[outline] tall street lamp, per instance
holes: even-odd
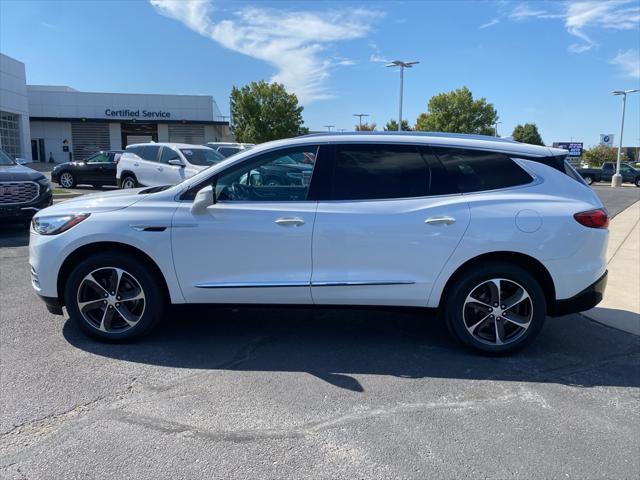
[[[612,92],[613,95],[623,95],[623,104],[621,126],[620,137],[619,142],[619,146],[617,154],[616,173],[612,176],[612,180],[611,187],[622,187],[622,175],[620,174],[621,156],[622,143],[623,139],[624,124],[626,105],[626,98],[628,94],[640,91],[640,89],[629,89],[631,90],[617,91]]]
[[[361,129],[362,125],[362,117],[366,117],[370,115],[368,114],[360,113],[358,114],[353,114],[354,117],[359,117],[359,126]]]
[[[497,137],[498,137],[498,130],[497,132],[498,125],[502,123],[503,122],[497,121],[494,124],[494,136]]]
[[[334,125],[324,125],[324,127],[328,129],[326,130],[330,132],[332,127],[333,128],[336,126]]]
[[[412,68],[412,66],[419,63],[418,61],[413,61],[407,62],[396,60],[386,65],[386,67],[400,67],[400,89],[399,110],[398,127],[398,131],[401,131],[402,125],[402,118],[403,96],[403,73],[405,68]]]

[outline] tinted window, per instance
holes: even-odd
[[[180,160],[179,154],[174,150],[171,148],[167,147],[163,147],[162,152],[160,159],[161,164],[162,163],[166,163],[170,160],[172,160],[176,159]]]
[[[140,156],[141,150],[145,147],[139,146],[128,146],[130,147],[126,147],[125,152],[134,154]]]
[[[141,152],[137,153],[142,159],[150,161],[157,161],[159,149],[161,148],[158,146],[143,146]]]
[[[462,193],[497,189],[526,184],[532,181],[531,176],[527,173],[508,156],[500,153],[437,147],[434,150],[444,167],[447,174]]]
[[[225,158],[219,153],[209,148],[189,149],[184,149],[179,149],[190,164],[201,166],[209,166],[218,163]]]
[[[101,152],[92,156],[87,159],[87,162],[96,163],[106,163],[110,161],[109,158],[108,154],[103,152]]]
[[[611,163],[605,163],[602,165],[602,169],[605,170],[613,170],[613,164]]]
[[[230,147],[222,147],[218,149],[218,152],[226,158],[242,150],[240,148]]]
[[[217,199],[221,201],[302,201],[307,199],[310,184],[318,150],[318,146],[305,146],[269,152],[250,159],[221,173],[216,184]]]
[[[428,195],[429,185],[429,168],[416,147],[403,145],[337,145],[334,164],[332,198],[338,200],[377,199],[419,197]]]

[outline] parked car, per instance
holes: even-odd
[[[246,143],[220,142],[210,142],[206,145],[216,151],[226,158],[230,156],[248,149],[252,148],[255,144]]]
[[[590,185],[595,182],[610,182],[616,171],[616,164],[612,162],[604,162],[601,168],[581,168],[577,169],[578,173],[584,178],[586,183]],[[632,183],[639,187],[640,187],[640,170],[636,169],[627,163],[621,163],[620,168],[620,172],[622,176],[622,181],[626,183]]]
[[[30,240],[30,260],[33,287],[53,313],[61,314],[64,305],[69,315],[87,334],[109,341],[132,339],[148,332],[161,318],[168,304],[283,304],[407,306],[438,310],[455,337],[468,347],[483,352],[508,353],[527,345],[540,331],[547,315],[555,316],[590,309],[602,299],[607,277],[606,253],[608,216],[600,200],[565,160],[566,151],[487,137],[459,135],[386,133],[312,135],[262,144],[202,172],[176,186],[103,193],[58,204],[35,215]],[[272,186],[262,181],[263,172],[283,159],[305,156],[314,170],[310,183]]]
[[[62,188],[72,188],[79,184],[89,184],[95,186],[112,185],[116,185],[116,166],[123,152],[122,150],[111,150],[107,151],[100,151],[90,156],[85,160],[73,161],[60,164],[55,166],[51,174],[52,181],[59,184]]]
[[[207,147],[195,145],[174,143],[142,143],[128,146],[118,162],[116,176],[118,186],[122,188],[133,188],[144,186],[174,185],[223,160],[223,156]]]
[[[28,223],[36,212],[52,204],[52,190],[49,182],[43,174],[25,166],[25,160],[14,161],[4,150],[0,149],[0,223]]]

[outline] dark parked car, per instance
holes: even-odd
[[[52,205],[52,193],[50,183],[44,175],[13,160],[10,156],[0,149],[0,223],[28,223],[33,215],[38,211]]]
[[[581,168],[577,169],[578,173],[583,177],[586,183],[590,185],[595,182],[610,182],[616,170],[616,164],[612,162],[604,162],[601,168]],[[640,187],[640,170],[634,168],[627,163],[621,163],[620,170],[622,177],[622,181],[626,183],[633,183],[638,187]]]
[[[58,165],[54,168],[51,174],[52,181],[65,188],[72,188],[79,184],[89,184],[95,186],[112,185],[116,185],[116,166],[119,159],[123,152],[122,150],[112,150],[108,151],[100,151],[92,155],[85,160],[69,162]]]
[[[260,173],[262,185],[275,186],[308,185],[310,181],[311,175],[313,168],[313,159],[308,159],[299,154],[297,159],[290,156],[282,157],[270,164],[261,167],[257,170]]]

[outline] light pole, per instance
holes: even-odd
[[[400,67],[400,87],[399,110],[398,127],[398,131],[401,131],[402,125],[402,118],[403,96],[403,74],[405,68],[412,68],[412,66],[419,63],[418,61],[405,62],[400,60],[395,60],[385,66],[387,67]]]
[[[334,125],[324,125],[324,127],[328,129],[326,130],[330,132],[332,127],[333,128],[336,126]]]
[[[616,173],[612,177],[611,187],[622,187],[622,175],[620,174],[621,154],[622,144],[623,138],[624,124],[626,105],[626,98],[628,94],[640,91],[640,89],[629,89],[631,90],[617,91],[612,92],[613,95],[623,95],[623,104],[621,126],[620,136],[619,143],[619,147],[617,152]]]
[[[360,113],[358,114],[353,114],[354,117],[359,117],[359,127],[361,130],[362,124],[362,117],[366,117],[370,115],[368,114]]]
[[[498,137],[498,134],[497,129],[498,125],[502,123],[503,122],[496,121],[494,124],[494,136],[497,137]]]

